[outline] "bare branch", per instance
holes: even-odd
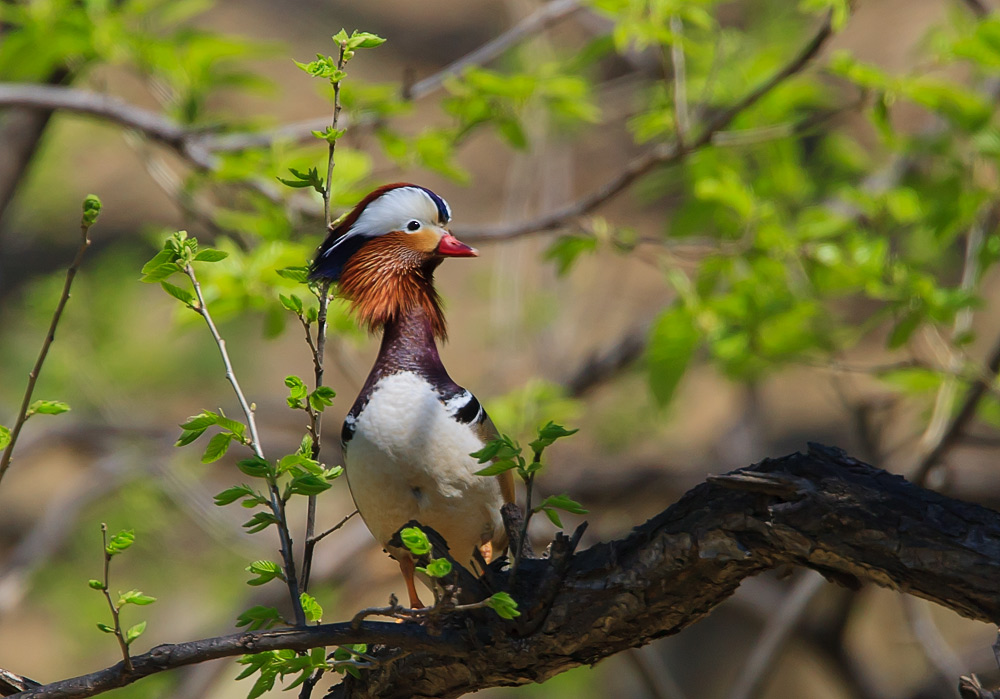
[[[29,414],[34,388],[50,348],[55,339],[55,333],[70,296],[72,284],[82,262],[83,257],[91,243],[89,233],[94,221],[88,221],[86,215],[81,222],[81,241],[75,257],[67,270],[63,288],[37,359],[28,376],[28,381],[19,411],[10,435],[9,441],[0,456],[0,480],[1,482],[10,465],[14,448]]]
[[[581,6],[578,0],[553,0],[545,4],[502,34],[455,61],[433,75],[415,83],[403,95],[409,99],[419,99],[439,89],[447,78],[458,74],[467,67],[488,63],[499,56],[509,48],[543,31],[579,10]]]
[[[683,43],[683,24],[680,16],[672,15],[669,24],[672,36],[671,45],[671,59],[673,75],[673,95],[676,138],[679,145],[683,143],[690,129],[687,100],[686,73],[686,67]]]
[[[661,144],[628,162],[623,170],[603,185],[580,199],[534,219],[513,224],[455,229],[462,239],[474,242],[506,240],[534,233],[549,231],[562,227],[572,219],[589,214],[623,192],[639,178],[656,168],[680,162],[689,154],[711,143],[715,134],[724,129],[737,117],[786,80],[800,72],[814,59],[833,34],[831,15],[828,14],[816,34],[790,61],[760,85],[728,108],[717,113],[707,122],[697,137],[686,143],[673,142]]]

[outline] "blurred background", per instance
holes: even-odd
[[[35,110],[0,90],[0,424],[11,426],[77,245],[80,201],[95,192],[105,206],[34,397],[69,402],[71,412],[29,420],[0,489],[0,667],[44,682],[96,670],[119,660],[117,645],[94,627],[108,617],[104,598],[86,585],[102,571],[100,523],[136,532],[136,544],[112,568],[112,589],[140,589],[159,601],[124,611],[125,623],[149,621],[134,650],[230,632],[239,613],[258,603],[287,609],[283,586],[246,587],[250,561],[277,558],[274,530],[244,534],[245,509],[214,506],[213,495],[244,480],[234,452],[216,463],[200,463],[204,441],[177,449],[178,425],[205,408],[240,415],[215,346],[200,319],[138,273],[171,232],[182,228],[230,257],[198,272],[271,457],[294,452],[305,432],[305,414],[286,407],[285,376],[312,377],[312,360],[297,318],[279,305],[278,294],[309,293],[274,270],[305,264],[323,236],[323,200],[312,189],[285,187],[291,169],[325,173],[327,145],[311,135],[333,116],[332,89],[295,66],[336,52],[330,37],[342,27],[376,33],[387,43],[359,51],[348,66],[331,199],[337,215],[378,184],[402,180],[427,185],[451,203],[455,235],[481,249],[479,259],[447,261],[437,273],[451,332],[442,356],[454,379],[476,392],[501,430],[523,440],[548,419],[581,430],[553,447],[537,488],[543,495],[567,493],[590,511],[561,517],[568,528],[590,522],[583,545],[622,536],[706,477],[822,441],[954,496],[999,505],[1000,404],[996,392],[1000,238],[996,238],[1000,21],[975,0],[806,0],[634,0],[465,2],[197,0],[5,0],[0,3],[0,79],[6,84],[63,85],[115,96],[182,129],[181,145],[111,118]],[[605,697],[813,697],[881,699],[954,696],[959,673],[997,679],[993,629],[914,599],[871,587],[852,593],[799,570],[747,580],[737,595],[684,633],[530,687],[490,690],[488,696]],[[318,545],[311,590],[333,622],[402,592],[397,569],[356,518]],[[327,348],[327,382],[339,394],[326,413],[323,462],[341,463],[335,437],[378,347],[335,302]],[[152,676],[115,697],[242,697],[250,688],[233,660]],[[341,479],[319,497],[317,529],[333,526],[354,509]],[[539,516],[530,533],[542,548],[556,530]],[[292,534],[301,543],[306,511],[292,510]],[[977,384],[971,415],[957,418]]]

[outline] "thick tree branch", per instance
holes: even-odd
[[[521,628],[539,627],[524,637],[484,615],[477,630],[480,649],[460,659],[418,652],[370,671],[361,681],[350,680],[335,689],[334,697],[456,696],[485,687],[542,681],[573,666],[593,663],[614,653],[684,630],[733,593],[744,578],[783,564],[804,565],[850,587],[866,581],[927,598],[974,619],[996,622],[1000,617],[1000,592],[993,583],[1000,572],[1000,515],[986,508],[950,499],[856,461],[837,450],[815,446],[807,453],[771,460],[700,485],[666,511],[635,530],[625,539],[596,546],[573,557],[550,605],[538,607],[537,591],[552,573],[547,561],[523,561],[514,595],[526,617]]]
[[[135,672],[126,674],[120,666],[16,695],[23,697],[87,697],[156,672],[216,658],[278,648],[297,649],[360,642],[385,644],[386,650],[373,652],[382,664],[335,688],[334,697],[452,697],[491,686],[527,684],[682,630],[703,617],[734,592],[744,578],[775,567],[793,564],[817,570],[828,578],[853,588],[865,581],[924,597],[970,618],[996,623],[1000,618],[1000,513],[922,489],[898,477],[854,460],[839,450],[813,445],[806,454],[793,454],[708,480],[687,493],[681,500],[625,537],[573,555],[573,542],[563,535],[555,541],[549,559],[522,559],[513,594],[523,615],[514,622],[503,622],[489,609],[435,617],[434,626],[363,623],[355,633],[347,623],[283,631],[241,634],[157,648],[134,658]],[[508,574],[493,567],[483,580],[457,569],[461,605],[481,601],[492,588],[504,588]]]
[[[215,659],[279,649],[307,650],[314,647],[360,643],[379,644],[431,651],[442,656],[446,656],[465,652],[464,642],[450,631],[432,638],[423,627],[382,622],[365,622],[355,631],[350,623],[328,624],[296,629],[239,633],[184,643],[157,646],[145,654],[131,657],[134,669],[131,673],[125,673],[122,663],[97,672],[53,683],[12,695],[20,699],[49,699],[69,697],[88,697],[131,684],[144,677],[167,670]]]

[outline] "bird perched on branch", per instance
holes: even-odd
[[[445,322],[432,273],[446,257],[474,257],[478,252],[455,238],[446,227],[452,215],[446,201],[426,188],[401,182],[384,186],[367,195],[342,221],[332,227],[310,268],[310,279],[339,282],[340,293],[349,300],[357,320],[374,332],[382,331],[381,348],[365,384],[345,420],[342,432],[346,475],[357,509],[375,538],[396,558],[406,581],[411,607],[422,607],[414,585],[414,563],[408,551],[388,546],[393,534],[412,519],[432,527],[446,539],[453,557],[466,565],[479,547],[487,561],[507,548],[507,540],[499,508],[515,498],[511,472],[494,478],[474,475],[481,466],[469,455],[497,435],[495,428],[476,397],[451,379],[440,360],[436,340],[446,338]]]

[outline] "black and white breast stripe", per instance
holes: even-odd
[[[463,424],[480,423],[485,420],[486,414],[477,398],[469,391],[463,389],[443,402],[448,410],[450,415]]]
[[[452,383],[442,386],[435,386],[435,391],[450,416],[462,424],[481,424],[487,419],[487,415],[478,399],[469,391]],[[346,447],[354,435],[358,418],[367,405],[370,392],[365,392],[358,399],[350,412],[346,417],[342,427],[341,436],[342,447]]]

